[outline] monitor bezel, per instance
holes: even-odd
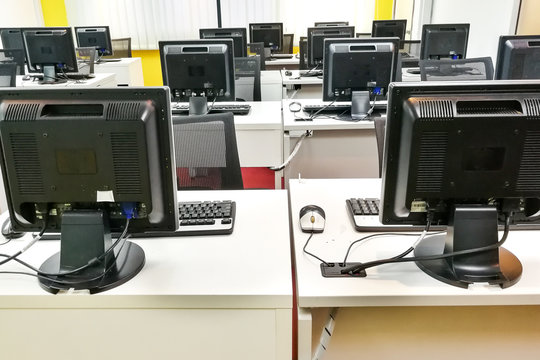
[[[424,24],[422,27],[421,43],[420,54],[420,59],[429,59],[425,53],[427,50],[426,43],[427,33],[429,29],[438,29],[450,27],[465,29],[466,39],[464,46],[463,53],[463,58],[466,58],[467,51],[468,45],[468,41],[470,30],[470,23],[452,23],[450,24]]]
[[[278,47],[274,49],[265,46],[265,48],[270,48],[272,52],[277,52],[282,51],[283,45],[283,41],[284,27],[282,22],[271,22],[273,23],[267,22],[269,23],[249,23],[249,36],[250,40],[249,42],[251,43],[258,42],[253,39],[253,31],[256,30],[270,30],[268,29],[255,29],[255,27],[262,26],[273,26],[271,27],[277,26],[280,33],[280,42]]]
[[[35,65],[43,65],[43,63],[32,62],[30,55],[30,51],[28,48],[26,39],[25,32],[35,32],[42,31],[49,32],[61,30],[66,32],[66,36],[68,37],[68,42],[72,45],[65,51],[69,52],[70,61],[72,62],[71,66],[65,72],[78,72],[78,64],[76,55],[74,42],[73,35],[71,27],[33,27],[31,28],[21,28],[22,33],[23,37],[23,42],[25,50],[25,56],[27,64],[27,68],[29,72],[34,73],[42,73],[43,69],[38,69]],[[55,71],[60,68],[56,65],[54,65]]]
[[[502,78],[502,73],[504,69],[502,62],[504,56],[507,48],[506,48],[505,44],[508,40],[512,41],[513,40],[530,40],[537,39],[540,43],[540,35],[503,35],[499,37],[498,49],[496,61],[496,67],[494,75],[494,80],[511,80],[507,78]]]
[[[240,32],[241,34],[240,39],[241,37],[241,54],[234,54],[235,57],[247,57],[247,32],[246,28],[242,28],[238,27],[239,28],[203,28],[199,29],[199,35],[200,39],[216,39],[229,38],[233,39],[233,52],[236,48],[235,45],[237,41],[235,40],[239,38],[238,36],[229,36],[225,35],[221,36],[215,36],[211,38],[204,37],[204,33],[207,32],[212,33],[218,35],[225,32]]]
[[[108,56],[113,55],[112,42],[112,40],[109,26],[82,26],[80,27],[74,27],[75,36],[78,48],[79,47],[87,47],[90,45],[81,45],[80,43],[79,34],[79,30],[98,29],[105,29],[105,41],[106,43],[105,48],[105,52],[101,53],[97,47],[96,48],[97,51],[100,56]]]
[[[323,43],[322,52],[323,57],[320,64],[316,64],[313,55],[313,39],[314,33],[322,30],[335,31],[337,30],[347,32],[352,36],[347,38],[355,38],[355,26],[336,26],[334,27],[309,27],[307,30],[307,64],[309,68],[319,67],[319,65],[324,66],[324,61],[325,49],[324,42],[326,38],[323,39]],[[340,37],[331,37],[334,39],[342,38],[346,38],[344,34],[340,34],[339,33]],[[327,35],[333,35],[332,33]]]

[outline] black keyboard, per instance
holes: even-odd
[[[249,114],[251,107],[249,104],[215,104],[212,106],[208,106],[210,110],[209,113],[214,113],[231,112],[235,115],[245,115]],[[188,114],[189,110],[189,103],[183,103],[177,104],[172,106],[172,115],[184,115]]]
[[[75,80],[79,80],[93,78],[96,76],[94,74],[84,73],[65,73],[66,77],[69,79]]]

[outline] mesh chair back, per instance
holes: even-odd
[[[173,116],[173,125],[178,189],[243,189],[243,184],[237,148],[233,113],[222,113],[197,116]]]
[[[292,54],[293,52],[294,34],[283,34],[282,50],[281,53],[286,54]]]
[[[19,49],[0,49],[0,63],[15,63],[17,67],[16,68],[16,75],[25,75],[25,59],[23,50]]]
[[[453,81],[486,80],[493,80],[493,65],[490,57],[483,57],[481,58],[475,58],[451,60],[420,60],[419,64],[422,81]]]
[[[248,56],[259,55],[260,59],[261,59],[260,62],[261,70],[265,70],[265,59],[264,44],[263,42],[260,42],[256,43],[248,43]]]
[[[0,87],[15,87],[16,85],[16,78],[17,64],[15,63],[0,63]]]
[[[131,38],[119,38],[117,39],[112,39],[111,41],[113,53],[109,58],[128,58],[132,57],[131,48]]]
[[[261,79],[260,56],[256,55],[257,56],[245,57],[239,57],[235,58],[235,93],[237,100],[250,101],[261,101]]]
[[[95,47],[80,47],[76,49],[76,53],[78,64],[78,68],[80,73],[94,74],[94,65],[96,57],[96,51]]]
[[[302,70],[307,70],[308,68],[307,63],[308,65],[307,54],[307,38],[305,39],[301,39],[299,43],[299,69]]]

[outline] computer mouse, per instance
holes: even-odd
[[[325,225],[325,214],[324,210],[320,207],[316,205],[305,205],[300,211],[299,218],[300,216],[300,225],[303,232],[311,232],[318,233],[323,232]]]
[[[292,72],[288,70],[286,72],[285,70],[285,75],[288,76],[292,76]]]

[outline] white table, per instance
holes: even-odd
[[[93,78],[81,80],[68,80],[67,82],[55,84],[39,84],[37,80],[33,81],[32,79],[28,80],[23,80],[23,75],[17,75],[16,82],[16,86],[19,87],[40,89],[47,88],[79,87],[117,87],[116,77],[114,73],[103,73],[101,74],[95,74],[95,77]]]
[[[291,100],[283,100],[283,122],[284,138],[283,143],[284,149],[283,153],[284,159],[288,157],[301,134],[308,130],[312,131],[312,136],[305,138],[300,149],[285,171],[285,179],[301,177],[308,178],[379,177],[378,164],[378,155],[373,120],[353,122],[340,121],[328,118],[317,118],[312,121],[296,121],[295,114],[290,111]],[[321,103],[322,100],[310,99],[297,100],[301,104],[307,103],[312,104]],[[296,116],[301,117],[306,116],[300,111]]]
[[[301,252],[309,234],[301,232],[298,219],[299,209],[308,204],[320,205],[326,212],[326,226],[323,233],[314,235],[307,249],[327,261],[342,261],[350,242],[369,234],[356,232],[346,210],[345,199],[352,197],[380,197],[380,179],[304,179],[290,181],[289,191],[296,271],[299,318],[298,328],[299,360],[311,359],[311,352],[317,345],[329,308],[339,307],[334,330],[325,358],[336,360],[356,358],[350,354],[362,354],[362,358],[381,359],[455,359],[456,355],[468,359],[503,359],[507,358],[534,359],[538,357],[538,341],[540,333],[540,252],[539,231],[511,231],[505,246],[521,260],[524,269],[521,281],[506,289],[479,284],[466,289],[457,288],[438,281],[425,274],[413,263],[392,264],[368,269],[366,278],[322,278],[318,261]],[[388,236],[371,239],[354,247],[349,256],[350,261],[366,261],[394,256],[408,248],[415,241],[416,237]]]
[[[291,70],[295,69],[297,70],[299,66],[299,58],[297,54],[292,54],[292,58],[280,58],[282,59],[277,58],[269,59],[265,60],[265,66],[266,70],[272,70],[291,69]]]
[[[261,72],[261,101],[280,101],[282,97],[281,91],[282,85],[282,80],[280,72],[276,70],[265,70]],[[249,77],[235,78],[235,97],[247,100],[248,99],[253,99],[253,85],[254,79]]]
[[[119,86],[144,86],[144,83],[141,58],[136,57],[132,58],[126,58],[118,59],[121,61],[107,62],[102,62],[94,65],[94,73],[112,73],[116,74],[117,82]]]
[[[322,85],[323,81],[322,77],[314,76],[308,76],[302,77],[299,70],[281,70],[282,81],[283,85],[283,99],[289,99],[294,93],[294,99],[322,99]]]
[[[0,274],[0,300],[2,355],[3,359],[93,359],[97,357],[111,359],[173,359],[290,360],[292,356],[292,291],[290,245],[286,192],[282,190],[246,190],[242,191],[195,191],[179,193],[179,200],[231,199],[237,202],[235,229],[231,235],[143,239],[131,240],[143,247],[146,257],[146,264],[139,274],[123,285],[96,295],[52,295],[41,289],[35,278],[27,276]],[[37,266],[59,249],[59,241],[40,241],[20,257]],[[13,253],[28,242],[27,238],[0,247],[2,253]],[[15,262],[0,266],[0,270],[27,270]],[[264,215],[254,209],[264,204]]]

